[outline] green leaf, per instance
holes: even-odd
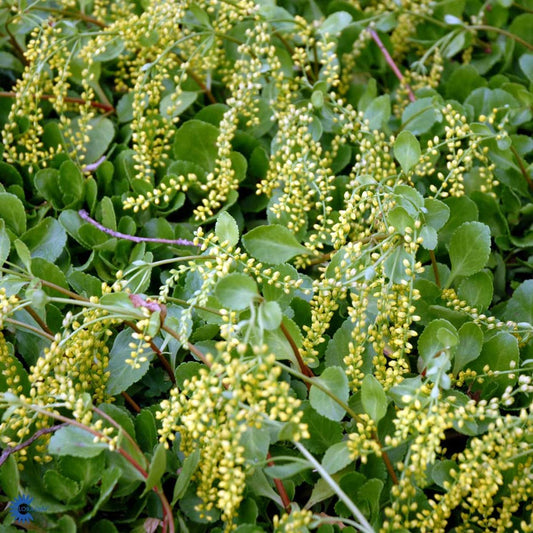
[[[0,487],[7,497],[11,500],[15,499],[19,493],[19,472],[15,456],[12,454],[7,457],[7,459],[0,468]]]
[[[122,475],[121,469],[114,465],[111,465],[103,471],[101,478],[100,491],[98,499],[92,506],[90,511],[81,519],[82,523],[91,519],[95,516],[101,507],[111,496],[118,482]]]
[[[372,130],[381,129],[385,127],[391,115],[391,109],[390,96],[386,94],[373,99],[366,109],[363,117],[369,121],[369,128]]]
[[[483,341],[483,334],[481,328],[473,322],[467,322],[462,325],[458,332],[459,336],[459,342],[456,349],[454,359],[453,373],[456,374],[466,366],[470,362],[475,360],[481,352]]]
[[[370,479],[365,482],[357,492],[356,504],[360,506],[366,505],[370,510],[370,515],[373,520],[378,515],[380,508],[380,499],[384,484],[380,479]]]
[[[48,217],[39,222],[38,224],[23,234],[20,239],[26,244],[31,254],[31,258],[39,257],[43,258],[53,263],[61,254],[67,241],[67,235],[65,230],[61,224],[54,218]]]
[[[63,288],[68,290],[68,285],[63,271],[56,265],[40,257],[34,257],[31,262],[31,271],[34,276],[43,280],[50,282]],[[43,290],[50,296],[57,297],[65,296],[54,289],[44,286],[43,286]]]
[[[160,112],[163,117],[167,119],[174,118],[180,115],[192,105],[196,100],[198,96],[198,92],[188,91],[182,91],[177,99],[173,99],[173,93],[169,94],[163,97],[160,102]]]
[[[361,385],[361,400],[366,413],[369,415],[376,424],[385,416],[387,409],[387,400],[385,392],[380,382],[371,374],[367,374],[364,378]]]
[[[174,156],[176,160],[189,161],[197,164],[205,170],[209,172],[213,170],[218,153],[216,144],[219,132],[218,128],[208,123],[197,120],[189,120],[182,125],[175,134],[173,149]]]
[[[8,257],[10,252],[11,244],[8,233],[5,228],[5,221],[2,219],[0,219],[0,268],[4,264]]]
[[[310,498],[305,507],[309,509],[318,503],[319,503],[334,495],[335,493],[334,489],[321,477],[315,484],[312,491]]]
[[[158,441],[157,429],[154,414],[147,408],[143,408],[137,415],[134,422],[135,426],[135,435],[136,433],[138,443],[142,450],[150,453]]]
[[[129,328],[120,332],[115,339],[113,346],[109,354],[109,363],[107,369],[110,373],[110,376],[106,386],[107,393],[111,395],[116,395],[126,390],[133,384],[139,381],[146,373],[150,366],[150,362],[155,354],[150,350],[145,352],[141,355],[147,358],[145,362],[139,362],[140,368],[135,368],[125,360],[131,359],[132,348],[128,345],[133,341],[132,335],[133,331]]]
[[[48,447],[49,454],[62,456],[67,455],[90,458],[99,455],[104,449],[108,449],[107,443],[99,442],[93,442],[94,436],[87,431],[77,427],[69,425],[61,428],[54,433],[50,440]]]
[[[461,31],[454,36],[446,45],[444,49],[444,56],[447,58],[451,58],[457,54],[458,52],[462,50],[464,46],[466,41],[465,36],[465,32]]]
[[[328,34],[331,36],[335,36],[337,35],[352,22],[352,16],[348,12],[344,11],[337,11],[327,17],[317,30],[323,34]]]
[[[511,298],[507,303],[504,313],[505,319],[520,322],[527,322],[533,325],[533,280],[528,280],[524,282],[516,289]]]
[[[279,305],[276,301],[265,301],[260,304],[258,311],[258,322],[260,326],[264,329],[269,330],[273,330],[277,329],[280,325],[282,320],[282,313],[281,309]]]
[[[145,494],[159,483],[166,469],[167,457],[167,452],[164,443],[161,443],[157,445],[148,470],[148,476],[145,481],[146,486],[143,494]]]
[[[313,379],[313,381],[318,381],[337,398],[345,403],[348,401],[349,393],[349,389],[348,380],[344,370],[340,367],[330,367],[325,369],[321,376]],[[338,421],[342,420],[346,412],[343,407],[315,385],[311,385],[309,393],[309,399],[312,407],[320,414],[334,421]]]
[[[397,385],[393,386],[388,392],[389,396],[393,399],[395,403],[398,407],[402,408],[406,406],[406,402],[404,402],[404,396],[407,396],[409,399],[407,403],[409,403],[413,397],[417,395],[422,384],[422,380],[421,376],[417,376],[413,378],[407,378]]]
[[[351,458],[351,453],[348,448],[346,440],[341,442],[337,443],[328,448],[322,460],[322,465],[328,474],[333,474],[344,468],[354,461]]]
[[[115,404],[109,403],[104,403],[99,406],[100,410],[106,414],[112,419],[126,432],[134,439],[136,438],[134,423],[132,416],[128,410],[124,407]],[[104,420],[104,425],[108,425],[110,423]]]
[[[459,339],[456,332],[452,330],[447,327],[440,327],[436,332],[436,337],[441,344],[445,347],[453,347],[457,345]]]
[[[530,82],[533,83],[533,54],[529,53],[522,55],[519,60],[520,67]]]
[[[428,225],[425,225],[421,227],[419,235],[423,240],[422,245],[425,249],[429,250],[433,250],[437,247],[438,239],[437,231],[433,227]]]
[[[183,462],[183,464],[175,485],[172,502],[172,507],[184,496],[190,483],[191,479],[199,464],[201,456],[199,448],[196,448],[191,454],[187,456]]]
[[[453,325],[448,321],[444,319],[435,319],[426,326],[419,339],[418,344],[418,350],[420,356],[427,366],[441,350],[451,347],[450,342],[455,346],[458,340],[458,336],[457,331]]]
[[[436,461],[431,470],[431,477],[434,482],[435,483],[442,488],[445,488],[445,483],[453,484],[454,478],[450,473],[453,470],[458,470],[456,462],[451,460],[445,460],[441,461]]]
[[[27,246],[19,239],[14,240],[14,246],[18,256],[21,261],[28,271],[31,271],[31,254]]]
[[[458,287],[457,292],[458,295],[461,299],[466,301],[469,305],[478,309],[478,311],[483,311],[488,308],[492,300],[494,287],[493,286],[493,280],[489,273],[483,271],[472,275],[462,280]]]
[[[84,191],[84,179],[82,174],[78,167],[74,162],[67,160],[62,163],[60,167],[58,182],[59,188],[62,194],[62,201],[65,206],[69,207],[77,204],[82,200]]]
[[[219,280],[215,288],[215,295],[223,306],[237,310],[244,309],[252,304],[254,300],[258,297],[258,290],[256,282],[246,274],[235,272]]]
[[[518,340],[508,332],[500,331],[484,343],[480,356],[467,366],[480,374],[483,374],[483,368],[487,365],[493,371],[507,371],[511,370],[511,362],[517,367],[519,362],[519,353]],[[502,374],[502,375],[491,377],[487,384],[491,386],[498,385],[497,389],[490,391],[490,395],[495,395],[502,394],[506,387],[515,383],[517,378],[515,374],[514,379],[510,379],[508,374]]]
[[[395,206],[388,214],[388,223],[394,227],[401,235],[405,235],[406,231],[405,232],[406,228],[414,229],[415,221],[404,208],[400,206]]]
[[[260,496],[267,498],[275,502],[277,505],[282,506],[283,504],[279,495],[272,487],[265,474],[261,469],[254,469],[251,474],[247,476],[247,486],[251,493]]]
[[[424,207],[423,212],[426,223],[432,227],[437,231],[441,229],[449,219],[450,213],[450,208],[444,203],[438,200],[431,198],[424,198]]]
[[[215,227],[215,232],[218,238],[220,243],[227,241],[229,245],[233,247],[238,243],[239,239],[239,232],[237,224],[234,218],[226,211],[221,211],[223,212],[219,213]]]
[[[406,268],[403,261],[407,260],[411,265],[412,261],[412,256],[407,252],[403,246],[397,246],[384,261],[384,267],[385,275],[389,278],[392,283],[400,283],[408,277],[405,272]]]
[[[116,107],[117,117],[120,123],[129,122],[133,119],[133,108],[132,108],[134,97],[134,92],[128,92],[122,96],[118,102]]]
[[[96,162],[105,152],[108,148],[115,135],[115,130],[112,122],[108,118],[102,117],[98,117],[90,120],[91,129],[87,131],[84,128],[84,131],[88,137],[88,142],[85,143],[85,147],[86,151],[84,161],[87,165]],[[76,118],[73,121],[73,129],[77,129]]]
[[[5,192],[0,192],[0,219],[3,219],[7,228],[11,229],[16,235],[20,235],[26,231],[26,214],[24,206],[20,199],[13,194]]]
[[[62,456],[59,460],[59,469],[62,474],[80,483],[80,485],[84,490],[97,484],[100,480],[103,472],[105,468],[106,460],[105,454],[101,454],[91,458],[68,456]]]
[[[80,487],[77,482],[61,474],[55,470],[51,469],[44,472],[43,481],[44,485],[49,493],[54,495],[54,497],[63,502],[68,502],[75,498],[80,493]]]
[[[395,158],[399,161],[403,171],[406,175],[417,164],[421,156],[421,150],[419,141],[410,131],[404,130],[397,137],[394,143],[394,152]]]
[[[317,411],[307,404],[303,411],[302,423],[307,424],[311,438],[302,440],[302,444],[310,451],[318,454],[322,453],[332,445],[342,440],[343,436],[342,427],[340,423],[325,417],[317,413]]]
[[[54,168],[45,168],[40,170],[35,174],[34,183],[35,187],[40,195],[46,200],[51,203],[56,210],[63,207],[63,203],[61,191],[59,187],[59,171]]]
[[[453,279],[458,276],[468,276],[476,273],[484,268],[488,260],[491,246],[490,231],[489,227],[482,223],[481,222],[466,222],[459,226],[452,236],[449,247],[449,253],[451,264],[451,272],[448,287]]]
[[[404,111],[402,115],[402,124],[404,130],[408,130],[414,135],[419,135],[427,132],[432,128],[434,124],[442,121],[442,115],[439,109],[439,106],[435,105],[435,101],[433,97],[428,97],[419,99],[409,104]]]
[[[244,456],[249,463],[254,464],[265,460],[270,446],[270,431],[266,428],[248,427],[242,435],[239,443],[244,449]]]
[[[296,460],[296,457],[293,461],[283,464],[276,464],[273,466],[269,466],[264,469],[265,472],[269,477],[274,478],[283,479],[291,477],[305,470],[312,468],[312,465],[305,460],[301,459]],[[275,460],[275,457],[271,458]]]
[[[242,237],[242,241],[247,251],[257,260],[272,264],[280,264],[286,262],[295,256],[309,253],[306,248],[299,243],[289,229],[283,226],[274,224],[275,225],[265,225],[256,227]]]

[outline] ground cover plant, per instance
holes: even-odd
[[[523,531],[533,531],[533,415],[531,408],[533,357],[533,114],[533,1],[491,1],[167,0],[5,0],[0,7],[0,410],[0,531],[182,532]]]

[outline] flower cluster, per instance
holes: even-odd
[[[529,455],[529,445],[526,437],[533,430],[533,419],[531,411],[523,409],[518,417],[506,416],[498,416],[489,426],[486,433],[480,437],[473,438],[466,450],[457,456],[457,467],[450,472],[451,481],[446,482],[446,493],[435,495],[434,499],[429,500],[430,509],[421,511],[421,531],[444,532],[450,514],[460,512],[462,524],[475,525],[483,530],[498,531],[507,531],[511,523],[511,517],[520,505],[531,501],[533,486],[531,482],[531,473],[532,461]],[[507,473],[512,473],[513,481],[506,483]],[[467,530],[460,527],[461,532]]]
[[[290,514],[285,513],[280,517],[276,515],[273,519],[273,524],[275,533],[306,533],[309,531],[308,527],[311,523],[313,518],[311,511],[307,510],[291,510]]]
[[[243,497],[247,467],[242,439],[245,432],[275,421],[290,425],[293,429],[292,439],[308,438],[307,426],[301,422],[300,401],[290,395],[288,383],[279,380],[281,369],[275,365],[275,355],[267,353],[266,347],[255,347],[252,354],[246,354],[247,347],[235,340],[228,343],[221,341],[217,346],[219,352],[214,356],[208,353],[206,358],[210,366],[184,382],[182,392],[175,388],[171,391],[171,398],[162,402],[157,418],[161,420],[160,440],[166,443],[179,433],[181,450],[188,456],[197,448],[201,454],[202,469],[194,475],[198,484],[197,494],[203,500],[199,510],[208,511],[214,507],[220,509],[224,520],[229,527]]]
[[[29,370],[29,390],[23,395],[19,378],[15,378],[13,370],[17,370],[9,360],[10,356],[3,339],[2,361],[3,373],[11,384],[9,388],[10,392],[20,397],[22,404],[15,410],[14,414],[0,425],[0,433],[7,444],[13,446],[26,438],[35,431],[49,426],[51,419],[24,405],[30,403],[40,408],[53,410],[60,405],[71,411],[76,419],[85,424],[90,423],[92,418],[91,403],[98,404],[114,400],[106,393],[106,385],[109,374],[107,368],[109,359],[107,343],[113,332],[108,328],[117,322],[115,320],[106,318],[107,312],[94,307],[86,307],[79,318],[72,317],[65,322],[70,322],[70,329],[66,328],[55,336],[54,340]],[[36,453],[35,460],[50,460],[49,455],[39,456],[46,451],[47,440],[41,440],[35,447]],[[98,299],[94,298],[91,303],[96,304]]]

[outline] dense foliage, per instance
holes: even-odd
[[[28,527],[13,510],[18,496],[28,495],[33,531],[173,531],[309,531],[532,531],[533,209],[533,1],[259,0],[4,0],[0,8],[0,274],[0,521],[0,533]]]

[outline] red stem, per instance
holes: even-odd
[[[404,82],[404,77],[396,64],[381,40],[375,30],[370,29],[370,34],[372,38],[379,48],[384,56],[386,61],[391,68],[398,79],[402,82]],[[409,84],[405,83],[406,88],[407,88],[410,101],[413,102],[417,99],[416,98]]]
[[[104,226],[89,216],[86,210],[83,209],[78,211],[79,216],[100,230],[114,237],[138,243],[142,242],[146,242],[166,244],[189,246],[195,246],[194,242],[184,239],[171,239],[153,238],[133,236],[112,230]]]
[[[283,506],[286,512],[290,515],[291,509],[291,504],[290,499],[287,492],[281,479],[275,477],[273,480],[282,501]],[[267,463],[269,466],[273,466],[276,464],[270,459],[273,459],[269,451],[267,454]]]

